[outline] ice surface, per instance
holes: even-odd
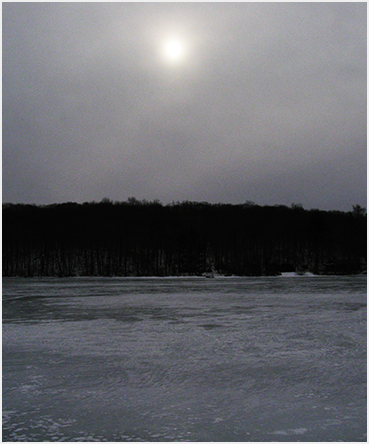
[[[3,279],[3,441],[366,441],[366,280],[364,276],[338,277],[300,276],[292,280],[279,277],[257,278],[181,278],[131,279],[125,278]]]

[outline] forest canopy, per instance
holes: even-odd
[[[301,273],[308,271],[317,274],[347,274],[360,273],[366,270],[366,209],[356,205],[348,212],[315,210],[305,210],[301,204],[266,206],[259,206],[252,202],[241,204],[210,204],[206,202],[174,202],[165,206],[158,201],[140,201],[132,197],[125,202],[114,202],[106,198],[99,202],[87,202],[80,204],[71,202],[51,205],[3,204],[3,276],[161,276],[202,275],[211,271],[225,275],[248,276],[275,275],[290,271]]]

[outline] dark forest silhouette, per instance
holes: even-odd
[[[106,198],[100,202],[55,204],[44,206],[20,204],[3,204],[3,276],[156,276],[201,275],[213,271],[226,275],[250,276],[275,275],[290,271],[301,273],[308,271],[318,274],[346,274],[359,273],[366,269],[366,210],[357,204],[351,212],[306,210],[299,204],[289,207],[281,205],[271,206],[260,206],[250,202],[243,204],[211,204],[204,202],[180,202],[164,205],[157,201],[152,202],[142,201],[131,198],[126,202],[113,202]]]

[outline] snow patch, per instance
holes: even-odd
[[[316,276],[313,273],[309,272],[300,273],[292,272],[282,272],[280,276],[283,277],[309,277]]]
[[[300,435],[305,434],[308,430],[305,428],[299,428],[297,429],[279,430],[272,432],[272,434],[279,435]]]

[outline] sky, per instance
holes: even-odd
[[[3,202],[46,204],[64,202],[99,201],[106,197],[114,201],[125,201],[130,197],[165,203],[185,200],[214,203],[241,203],[252,201],[260,205],[290,205],[298,202],[305,208],[350,211],[353,205],[366,206],[367,141],[366,68],[366,3],[130,3],[29,3],[3,3],[3,116],[2,184]]]

